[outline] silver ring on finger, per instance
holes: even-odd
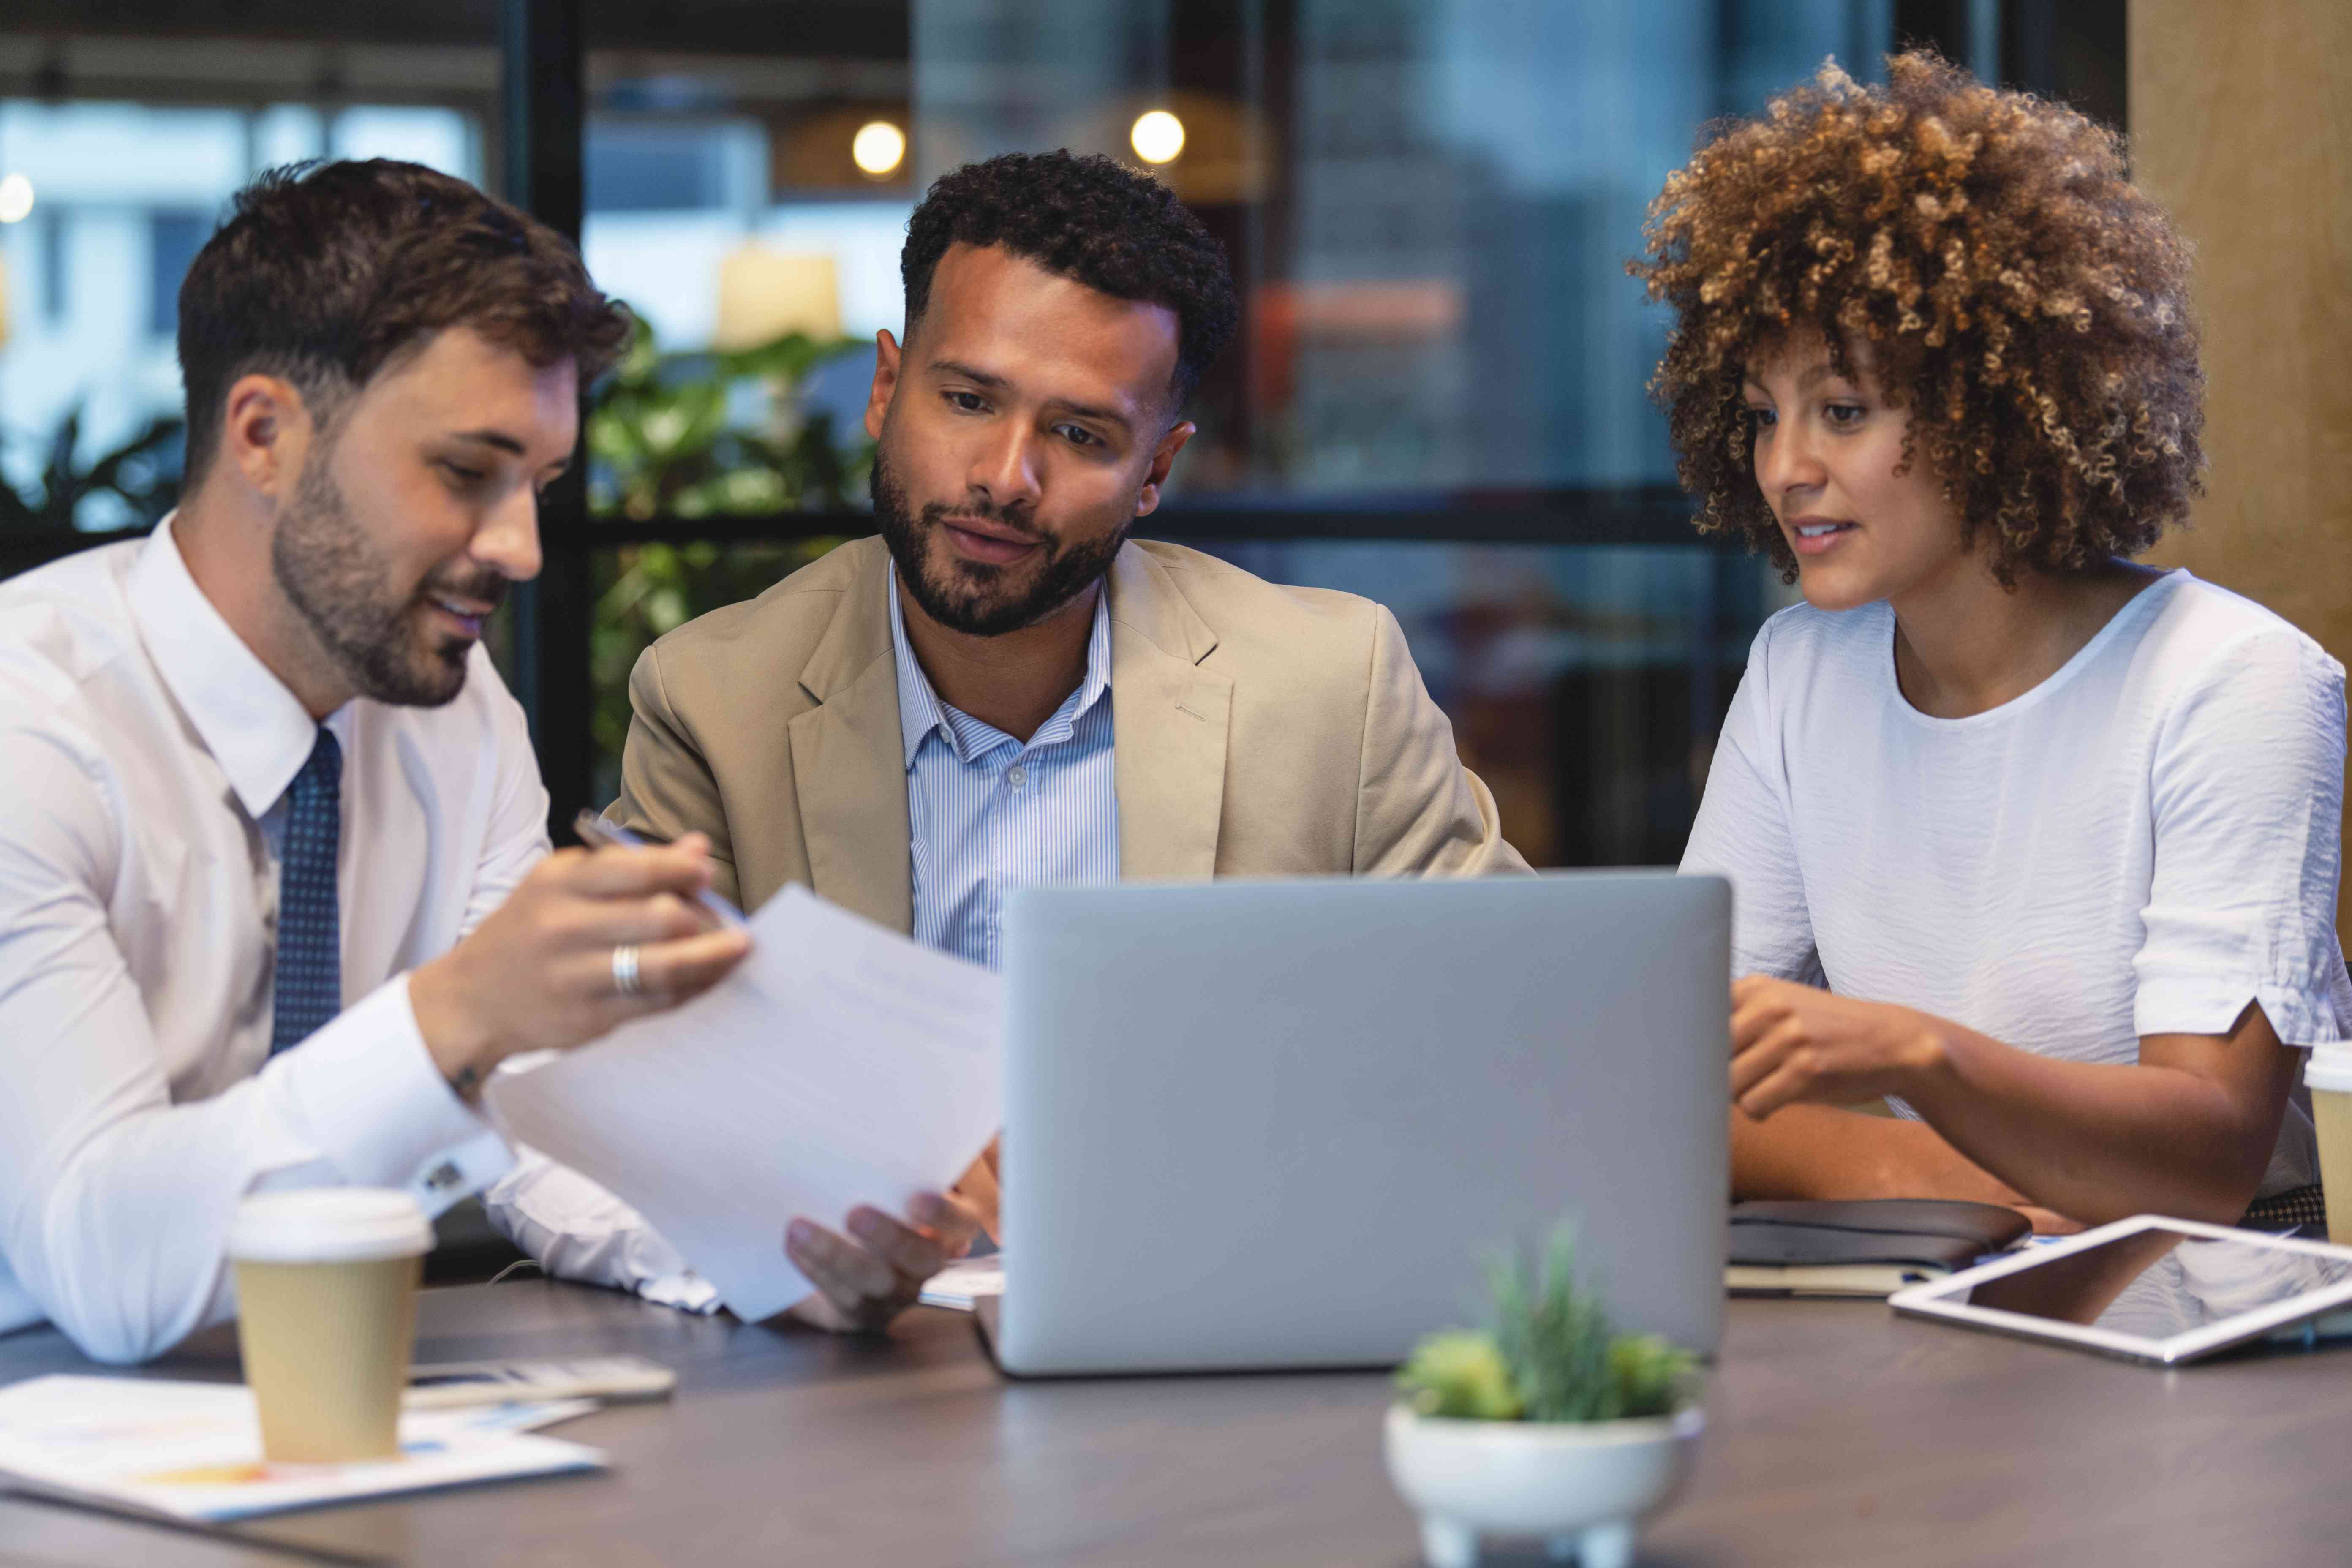
[[[612,951],[611,961],[612,978],[615,992],[625,998],[642,994],[644,990],[640,972],[640,951],[637,944],[617,944]]]

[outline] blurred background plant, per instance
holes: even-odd
[[[750,348],[729,352],[664,353],[642,315],[631,347],[598,396],[587,420],[591,514],[642,521],[663,517],[698,519],[846,506],[862,489],[872,447],[863,436],[837,438],[831,412],[804,408],[802,395],[809,374],[828,362],[870,347],[863,340],[793,331]]]
[[[589,411],[586,430],[591,517],[640,521],[772,515],[785,511],[863,510],[873,447],[861,430],[841,432],[831,411],[808,408],[803,396],[812,374],[838,358],[871,349],[864,340],[793,331],[734,351],[665,353],[641,315],[634,342]],[[837,535],[772,544],[647,543],[599,553],[591,652],[597,704],[592,723],[598,754],[607,760],[593,784],[600,803],[617,794],[617,768],[630,718],[625,679],[646,646],[698,614],[755,595],[843,541]]]
[[[0,464],[0,529],[72,530],[82,524],[96,528],[151,527],[178,501],[184,423],[176,416],[154,418],[124,443],[83,462],[78,455],[83,417],[83,406],[75,405],[47,438],[0,437],[0,451],[31,446],[38,450],[38,467],[27,483],[10,483],[7,464]],[[86,500],[94,500],[93,515],[77,520]]]

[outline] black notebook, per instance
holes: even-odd
[[[2026,1215],[2007,1207],[1971,1202],[1922,1199],[1834,1201],[1749,1201],[1731,1205],[1727,1284],[1732,1294],[1885,1297],[1906,1286],[1940,1278],[2016,1245],[2032,1231]]]

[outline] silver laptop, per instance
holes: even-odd
[[[1663,872],[1601,872],[1463,881],[1307,879],[1022,890],[1009,902],[1004,947],[1009,1006],[1003,1174],[1004,1296],[985,1321],[998,1364],[1013,1375],[1395,1364],[1423,1332],[1469,1322],[1482,1298],[1475,1252],[1486,1244],[1538,1238],[1563,1216],[1578,1222],[1581,1268],[1620,1325],[1711,1352],[1720,1329],[1727,1189],[1728,884]]]

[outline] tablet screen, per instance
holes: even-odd
[[[2352,1262],[2239,1239],[2209,1237],[2158,1227],[2127,1235],[1979,1283],[1965,1293],[1969,1305],[2098,1329],[2137,1339],[2165,1340],[2352,1279]]]

